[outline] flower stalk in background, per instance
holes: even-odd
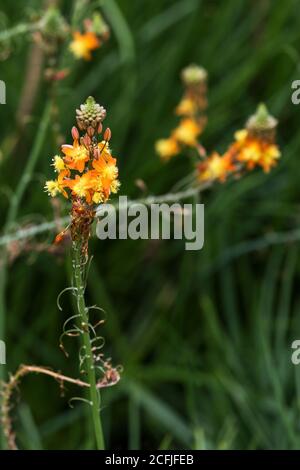
[[[177,127],[173,130],[168,138],[158,140],[155,145],[156,152],[163,160],[167,160],[179,154],[184,148],[189,147],[194,148],[198,147],[198,139],[205,127],[207,119],[206,120],[205,111],[207,107],[207,73],[204,68],[194,64],[185,68],[182,72],[181,76],[184,87],[184,94],[175,110],[176,115],[180,117],[180,121]]]
[[[72,128],[73,145],[66,144],[62,146],[62,156],[56,155],[53,160],[53,165],[57,175],[56,180],[46,181],[45,190],[53,197],[59,194],[71,201],[71,225],[56,237],[56,242],[59,243],[69,230],[72,238],[72,258],[73,280],[72,290],[76,298],[77,310],[76,316],[77,320],[76,332],[82,339],[82,346],[80,354],[80,364],[81,370],[86,376],[89,387],[89,402],[91,406],[95,435],[98,449],[104,449],[104,442],[100,414],[100,407],[101,403],[99,390],[100,386],[109,386],[119,381],[119,371],[111,366],[110,361],[105,359],[103,354],[98,352],[102,346],[101,338],[95,332],[96,326],[91,324],[89,309],[85,303],[86,275],[86,268],[88,260],[88,246],[96,205],[106,202],[112,193],[116,193],[119,187],[118,172],[115,159],[111,154],[109,143],[112,133],[108,127],[102,135],[102,123],[106,115],[105,109],[90,96],[82,106],[76,111],[77,127]],[[99,382],[96,372],[100,372],[102,376]],[[69,334],[65,330],[63,334]]]
[[[202,182],[207,181],[226,181],[227,177],[234,174],[240,175],[257,167],[261,167],[266,174],[276,165],[280,155],[280,151],[276,143],[276,133],[277,121],[274,117],[270,115],[265,105],[259,105],[255,114],[249,118],[244,129],[240,130],[235,133],[235,141],[231,144],[226,152],[222,155],[215,152],[197,165],[198,180]]]
[[[231,176],[239,176],[258,167],[262,168],[267,174],[276,164],[281,154],[276,142],[276,133],[277,121],[268,111],[264,104],[259,105],[255,114],[250,117],[246,123],[245,128],[236,132],[233,141],[223,155],[215,150],[208,155],[206,150],[198,140],[205,127],[207,121],[205,113],[207,106],[207,73],[205,69],[196,65],[191,65],[182,70],[181,76],[185,89],[183,96],[175,111],[181,118],[179,125],[173,130],[168,138],[158,140],[155,144],[156,151],[163,160],[167,161],[185,149],[190,148],[194,150],[194,160],[193,167],[197,170],[191,175],[176,184],[180,186],[185,181],[192,182],[201,191],[217,181],[223,183]]]
[[[251,170],[257,166],[261,167],[265,172],[269,172],[272,167],[276,165],[277,161],[280,157],[280,152],[278,147],[275,142],[276,134],[277,120],[269,114],[265,105],[261,104],[258,108],[256,114],[250,117],[244,130],[238,131],[235,135],[236,142],[229,147],[227,154],[233,159],[246,166],[247,169]]]

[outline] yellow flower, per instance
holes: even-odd
[[[191,118],[184,118],[180,123],[178,127],[173,131],[172,135],[174,139],[185,145],[194,147],[197,143],[197,138],[201,132],[201,128],[195,120]]]
[[[234,135],[236,141],[240,142],[244,142],[246,139],[248,135],[248,131],[245,129],[241,129],[243,130],[236,131]]]
[[[218,180],[224,183],[229,173],[233,171],[235,167],[232,162],[230,155],[226,154],[222,156],[215,152],[203,162],[201,162],[198,166],[199,181],[203,181]]]
[[[68,180],[66,180],[70,175],[70,174],[69,170],[62,170],[58,176],[57,180],[50,180],[45,183],[45,190],[50,196],[54,197],[59,193],[63,194],[68,199],[68,195],[64,188],[68,185]]]
[[[90,52],[100,47],[100,42],[95,33],[91,32],[87,32],[82,34],[76,30],[73,34],[73,40],[70,44],[70,49],[76,58],[82,58],[86,60],[91,60],[92,57]]]
[[[183,98],[178,105],[175,110],[175,113],[180,116],[190,116],[195,114],[197,110],[197,106],[195,102],[189,98]]]
[[[99,204],[99,203],[103,202],[103,194],[100,192],[95,192],[92,198],[92,200],[95,204]]]
[[[117,193],[119,189],[121,184],[119,180],[115,179],[117,180],[114,180],[111,184],[110,188],[112,193]]]
[[[155,147],[156,152],[157,152],[162,159],[166,159],[167,160],[174,156],[178,154],[180,149],[176,140],[172,138],[167,138],[169,139],[161,139],[156,142]]]
[[[267,174],[273,166],[276,165],[276,161],[280,158],[281,154],[277,146],[273,144],[274,145],[269,145],[264,151],[261,157],[261,161],[260,163],[263,169]]]
[[[60,193],[59,185],[57,180],[48,180],[50,181],[46,181],[45,186],[45,190],[51,197],[55,197],[58,193]]]
[[[53,165],[56,172],[59,172],[65,169],[66,168],[65,165],[63,158],[57,155],[58,156],[54,156],[53,161]]]

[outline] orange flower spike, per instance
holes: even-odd
[[[269,172],[272,167],[276,165],[277,161],[280,157],[280,151],[275,142],[275,134],[277,122],[276,119],[271,116],[264,105],[260,105],[257,110],[257,111],[248,121],[246,125],[246,129],[239,131],[235,134],[236,141],[231,145],[228,151],[232,157],[241,164],[245,165],[246,169],[251,170],[257,166],[262,167],[265,172]]]
[[[85,146],[79,144],[78,140],[74,140],[73,145],[67,145],[69,144],[62,145],[61,149],[65,156],[64,159],[66,166],[70,169],[76,170],[82,173],[85,168],[85,164],[89,159],[89,152]]]
[[[86,60],[91,60],[92,56],[90,52],[100,47],[101,43],[97,37],[95,33],[91,32],[81,33],[76,30],[73,34],[73,40],[70,44],[70,49],[74,56],[78,59],[82,58]]]
[[[50,181],[46,182],[45,188],[50,195],[54,197],[60,193],[66,197],[71,196],[72,208],[76,202],[76,206],[81,207],[83,211],[89,210],[93,211],[93,205],[105,202],[109,197],[111,193],[116,193],[119,187],[117,161],[111,154],[108,141],[111,139],[111,132],[108,127],[100,142],[97,142],[97,134],[102,128],[101,123],[105,117],[106,113],[105,109],[101,106],[90,96],[82,106],[76,110],[76,117],[78,128],[74,126],[71,132],[73,139],[73,145],[62,145],[62,150],[64,157],[58,155],[53,158],[53,165],[58,175],[57,180]],[[84,134],[80,136],[80,131],[84,131]],[[78,215],[78,210],[76,208],[76,214],[76,218]]]
[[[207,106],[207,81],[208,75],[206,70],[202,67],[195,64],[192,64],[182,70],[181,75],[184,88],[184,93],[179,103],[175,109],[175,114],[181,117],[179,124],[173,130],[168,138],[160,139],[155,142],[155,149],[160,158],[166,161],[179,154],[185,146],[194,148],[199,146],[197,140],[203,131],[207,120],[204,112]]]

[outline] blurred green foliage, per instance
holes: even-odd
[[[103,393],[103,418],[109,448],[264,449],[294,449],[300,447],[300,369],[291,363],[291,342],[300,336],[298,231],[294,241],[268,237],[270,233],[296,231],[299,223],[300,177],[299,162],[300,134],[298,128],[300,109],[291,103],[291,82],[300,78],[300,48],[299,2],[295,0],[162,0],[144,2],[128,0],[88,2],[87,12],[98,3],[111,29],[111,39],[97,52],[90,63],[78,62],[67,79],[57,85],[59,112],[57,118],[65,139],[70,141],[69,130],[73,124],[75,107],[91,94],[108,109],[107,125],[113,130],[112,146],[119,162],[122,193],[134,198],[141,195],[135,184],[137,177],[144,180],[151,194],[164,194],[191,169],[187,158],[179,157],[164,166],[154,152],[154,140],[167,135],[174,124],[173,110],[181,95],[180,70],[192,61],[203,65],[209,72],[209,123],[202,142],[209,149],[224,150],[259,102],[264,101],[279,121],[278,138],[283,154],[278,167],[268,175],[256,171],[239,180],[216,186],[201,198],[205,205],[205,246],[201,252],[187,252],[180,241],[92,241],[91,248],[94,258],[89,277],[88,298],[106,310],[107,317],[103,333],[106,339],[106,352],[125,367],[121,384]],[[57,346],[63,322],[73,310],[69,296],[63,298],[64,312],[59,312],[56,305],[57,294],[69,283],[70,260],[67,255],[58,259],[47,253],[24,252],[8,267],[6,332],[8,371],[14,371],[20,363],[46,365],[74,376],[78,375],[77,340],[68,340],[69,359],[65,358]],[[67,400],[79,392],[70,386],[64,398],[60,397],[59,387],[48,378],[30,376],[21,385],[21,404],[15,406],[17,437],[22,448],[92,448],[93,444],[85,404],[69,408]],[[30,35],[12,41],[8,56],[1,64],[0,78],[7,82],[7,105],[0,108],[1,150],[1,213],[4,220],[8,202],[7,190],[16,188],[33,145],[47,98],[48,84],[41,84],[31,118],[16,147],[19,132],[15,122],[30,45]],[[43,181],[51,175],[50,158],[58,151],[53,129],[50,125],[31,181],[23,198],[17,222],[51,220],[54,215],[48,197],[43,191]],[[3,5],[0,19],[4,29],[26,21],[31,14],[41,8],[41,2],[16,0]],[[61,10],[69,19],[72,0],[61,0]],[[53,233],[40,238],[51,242]]]

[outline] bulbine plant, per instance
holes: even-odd
[[[223,154],[213,150],[209,155],[198,139],[203,133],[207,121],[204,113],[207,106],[207,84],[208,74],[203,67],[194,64],[183,69],[181,76],[184,87],[184,93],[182,98],[175,110],[175,114],[181,117],[179,125],[173,130],[168,138],[158,140],[155,145],[156,151],[163,161],[168,161],[179,154],[186,154],[192,157],[193,165],[195,169],[189,181],[197,187],[199,192],[209,187],[216,182],[224,182],[231,176],[240,177],[257,167],[262,168],[267,174],[276,164],[281,155],[280,151],[276,143],[276,133],[277,121],[268,111],[264,104],[259,105],[256,112],[247,121],[245,127],[235,133],[233,142]]]
[[[62,196],[70,203],[70,220],[68,226],[56,236],[54,244],[58,245],[65,240],[71,240],[72,262],[72,284],[59,294],[57,303],[61,310],[60,298],[66,292],[70,292],[74,297],[76,309],[75,313],[65,321],[59,347],[68,355],[64,345],[64,338],[74,336],[80,340],[79,353],[79,367],[81,378],[74,378],[37,365],[21,365],[17,371],[2,387],[1,419],[3,429],[9,448],[16,449],[17,445],[11,417],[12,395],[22,377],[30,373],[49,375],[60,383],[72,383],[87,391],[88,397],[76,398],[89,403],[97,449],[105,449],[101,417],[101,389],[116,384],[120,379],[121,368],[113,366],[110,359],[106,358],[103,352],[103,338],[98,335],[98,328],[103,323],[101,307],[87,305],[85,297],[89,267],[91,260],[89,253],[89,241],[94,220],[100,215],[111,195],[118,192],[120,184],[118,177],[117,161],[110,149],[111,132],[109,128],[103,129],[103,123],[107,111],[90,96],[76,111],[77,126],[71,129],[72,143],[61,145],[61,154],[53,157],[53,165],[57,178],[46,182],[45,189],[51,197]],[[231,177],[237,179],[257,167],[268,173],[276,164],[280,156],[280,151],[276,143],[276,132],[277,120],[271,116],[264,105],[260,105],[255,114],[248,119],[244,128],[235,133],[234,140],[223,153],[213,151],[210,155],[199,141],[207,123],[205,113],[207,106],[207,72],[201,67],[193,65],[183,70],[184,94],[175,112],[180,118],[180,122],[167,139],[162,139],[156,143],[156,150],[165,162],[181,153],[185,153],[191,157],[193,172],[178,182],[171,192],[162,196],[151,196],[135,201],[131,201],[131,205],[142,203],[147,206],[156,203],[170,203],[193,197],[195,202],[190,212],[193,213],[199,193],[207,189],[217,182],[224,182]],[[100,314],[100,318],[94,322],[92,313],[93,309]]]
[[[69,333],[81,336],[82,343],[79,355],[81,372],[85,373],[89,387],[91,408],[96,440],[98,449],[104,449],[104,441],[100,415],[100,390],[101,386],[115,383],[120,378],[117,369],[112,368],[110,361],[106,360],[101,352],[103,341],[96,333],[96,328],[100,324],[92,325],[89,315],[90,308],[86,306],[84,294],[85,292],[89,258],[88,247],[92,224],[95,218],[95,209],[97,204],[106,202],[112,193],[117,193],[120,184],[118,179],[118,169],[116,165],[116,159],[112,157],[109,146],[111,132],[108,127],[102,136],[102,122],[106,115],[105,109],[89,97],[76,113],[78,127],[72,127],[73,145],[62,145],[63,157],[58,155],[53,158],[53,166],[58,175],[56,180],[47,181],[45,187],[51,196],[60,194],[71,200],[71,221],[69,227],[56,237],[57,244],[70,232],[72,243],[72,257],[73,283],[71,289],[76,298],[77,312],[70,320],[76,322]],[[102,375],[99,383],[97,379],[97,371]],[[64,334],[68,334],[68,330],[64,330]]]
[[[89,398],[78,398],[87,402],[90,406],[97,449],[105,449],[100,411],[101,405],[100,389],[105,387],[112,386],[120,380],[120,367],[113,367],[110,359],[106,359],[102,351],[103,339],[97,332],[98,328],[103,322],[101,308],[94,306],[90,307],[86,305],[85,294],[90,259],[88,249],[91,228],[96,215],[96,207],[109,199],[111,194],[117,192],[120,185],[118,178],[118,170],[115,159],[111,154],[109,143],[112,134],[108,127],[103,133],[103,121],[106,115],[105,109],[90,96],[82,106],[76,111],[77,127],[73,127],[71,132],[73,140],[73,144],[62,145],[62,155],[56,155],[53,159],[54,170],[57,174],[57,178],[46,182],[45,187],[50,196],[54,197],[60,194],[69,200],[71,205],[70,214],[70,224],[61,233],[56,236],[55,243],[59,243],[67,237],[71,238],[72,264],[72,285],[63,290],[58,297],[58,305],[61,310],[60,297],[65,291],[71,291],[76,301],[76,312],[64,324],[60,342],[61,349],[67,354],[63,342],[65,336],[78,337],[81,342],[79,350],[79,366],[81,375],[85,380],[74,379],[39,366],[21,366],[15,375],[10,377],[9,383],[4,384],[2,391],[2,422],[5,434],[10,448],[16,448],[16,442],[10,416],[11,396],[21,377],[31,372],[49,375],[61,382],[70,382],[88,389]],[[100,319],[94,324],[89,313],[93,310],[100,312]]]

